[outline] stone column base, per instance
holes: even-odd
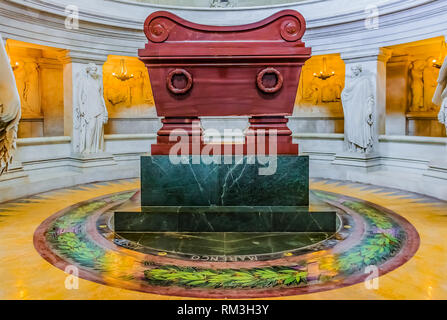
[[[8,170],[7,172],[0,176],[0,182],[11,180],[15,180],[25,178],[29,175],[25,172],[21,163],[13,160],[13,162],[9,165]]]
[[[437,160],[431,161],[426,172],[424,172],[424,176],[427,176],[442,179],[447,179],[447,160],[441,159]]]
[[[112,154],[104,153],[85,154],[73,153],[70,158],[73,162],[73,166],[77,168],[89,168],[104,167],[117,165],[117,164]]]
[[[376,171],[380,169],[381,165],[380,155],[376,153],[370,153],[366,154],[351,152],[336,154],[335,158],[332,164],[337,165],[353,167],[360,171],[365,172],[369,172]]]

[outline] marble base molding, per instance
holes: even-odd
[[[71,150],[71,137],[48,137],[19,139],[15,160],[23,166],[23,172],[19,165],[10,167],[11,171],[3,175],[0,181],[0,202],[7,201],[48,191],[87,183],[139,177],[139,159],[155,140],[155,134],[142,134],[138,135],[121,135],[105,136],[106,153],[97,155],[82,156],[73,154]]]
[[[0,183],[10,180],[20,181],[25,182],[24,178],[28,177],[28,175],[24,170],[23,165],[19,162],[13,160],[9,167],[7,172],[0,176]]]
[[[89,168],[102,167],[113,166],[117,164],[112,154],[104,153],[85,154],[73,153],[70,158],[71,158],[73,166],[80,168]]]
[[[310,160],[310,177],[328,178],[387,186],[428,195],[441,199],[447,200],[447,167],[441,163],[446,154],[447,138],[439,138],[396,136],[380,136],[379,141],[380,166],[371,166],[371,170],[363,168],[365,159],[346,159],[346,156],[340,157],[344,164],[333,164],[337,154],[343,154],[344,139],[342,134],[325,134],[303,133],[294,135],[295,142],[300,144],[303,154],[308,155]],[[97,181],[107,181],[124,178],[136,178],[140,176],[139,162],[141,155],[147,155],[151,145],[157,139],[155,134],[105,135],[106,152],[112,155],[117,164],[93,169],[79,167],[81,163],[71,158],[70,137],[50,137],[19,139],[15,160],[21,163],[24,171],[6,173],[0,183],[0,202],[11,200],[51,190]],[[371,159],[372,163],[377,165],[377,159]]]
[[[44,119],[45,118],[41,117],[39,118],[29,118],[21,119],[19,124],[18,137],[21,138],[44,137]]]
[[[356,169],[362,169],[368,172],[375,171],[380,169],[381,163],[381,159],[379,153],[372,153],[364,154],[352,152],[345,152],[336,154],[332,163],[333,165],[354,167]]]
[[[109,118],[108,123],[104,126],[105,134],[149,134],[158,131],[161,127],[160,118],[156,117],[141,117],[137,118]]]
[[[430,162],[430,163],[427,170],[424,174],[424,176],[437,178],[440,179],[446,179],[447,181],[447,159],[443,160],[437,160]]]

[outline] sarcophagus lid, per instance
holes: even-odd
[[[149,41],[144,49],[139,50],[139,57],[147,65],[158,115],[168,117],[223,116],[253,116],[274,115],[283,116],[292,114],[303,63],[311,57],[311,49],[306,47],[301,40],[306,28],[305,20],[301,14],[292,10],[284,10],[258,22],[239,26],[211,26],[196,24],[185,20],[169,12],[161,11],[152,14],[145,20],[144,31]]]

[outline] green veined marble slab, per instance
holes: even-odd
[[[288,206],[177,206],[161,206],[141,207],[138,199],[133,199],[116,210],[114,217],[114,232],[237,232],[335,232],[337,219],[335,210],[331,207],[313,197],[311,197],[311,206],[292,207]]]
[[[309,156],[284,156],[280,155],[268,164],[260,164],[259,159],[248,156],[240,157],[220,156],[220,164],[206,164],[202,161],[195,165],[193,156],[185,156],[186,164],[173,164],[168,156],[142,156],[141,161],[141,172],[142,206],[149,206],[301,206],[307,206],[309,202]],[[272,174],[265,175],[259,174],[269,166]],[[229,161],[233,164],[224,164]]]

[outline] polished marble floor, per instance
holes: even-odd
[[[221,244],[227,235],[232,248],[224,257],[248,256],[248,261],[209,260],[215,253],[218,258],[219,247],[202,244],[212,241],[213,235],[181,234],[170,234],[171,242],[156,234],[125,236],[123,242],[109,231],[105,220],[108,212],[118,202],[130,196],[139,186],[137,179],[106,183],[100,183],[55,191],[0,205],[0,299],[179,299],[183,297],[213,298],[274,297],[305,299],[447,299],[447,244],[444,238],[447,228],[447,204],[432,198],[390,189],[351,183],[323,180],[311,180],[311,189],[327,200],[348,210],[343,229],[336,235],[309,235],[284,239],[285,235],[238,234],[214,235]],[[387,244],[379,250],[381,259],[373,262],[381,266],[378,289],[367,289],[360,274],[364,271],[357,260],[361,255],[363,263],[380,255],[371,254],[377,241]],[[67,274],[63,271],[68,265],[80,268],[79,288],[70,290],[66,288]],[[257,255],[266,253],[266,250],[283,255],[257,260]],[[317,260],[321,272],[315,277],[311,270]],[[201,261],[191,261],[187,254],[195,254]],[[298,249],[315,245],[313,250],[303,252]],[[281,246],[291,240],[286,250]],[[349,221],[349,217],[358,217],[356,221]],[[178,245],[190,242],[189,246]],[[259,248],[256,252],[249,248]],[[299,277],[307,279],[299,282]]]

